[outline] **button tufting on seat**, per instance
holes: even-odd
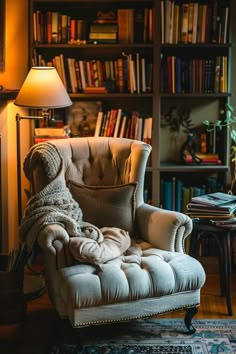
[[[64,284],[59,288],[63,289],[61,296],[74,302],[74,307],[86,307],[88,303],[92,306],[96,306],[99,304],[110,304],[116,302],[126,301],[127,296],[132,300],[142,299],[147,296],[152,297],[158,297],[198,289],[204,281],[204,275],[202,267],[197,260],[185,254],[177,252],[170,252],[156,249],[146,242],[133,242],[131,247],[127,250],[126,254],[100,265],[100,271],[89,277],[82,271],[76,274],[71,267],[63,270],[62,277]],[[90,289],[89,293],[81,289]],[[76,265],[77,270],[81,265]],[[73,274],[73,277],[69,276]]]

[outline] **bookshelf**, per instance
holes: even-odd
[[[145,197],[157,206],[163,205],[164,199],[163,186],[166,181],[170,188],[170,197],[173,202],[169,208],[178,206],[184,211],[183,203],[179,204],[173,195],[180,186],[192,193],[195,187],[206,186],[208,192],[210,188],[225,188],[229,169],[229,139],[226,131],[205,134],[203,123],[204,119],[215,120],[221,118],[220,111],[231,98],[231,80],[229,73],[231,65],[232,43],[230,16],[233,12],[233,1],[222,0],[209,2],[202,8],[202,2],[194,1],[199,11],[207,14],[206,26],[209,30],[202,30],[200,34],[196,33],[196,24],[193,20],[190,9],[189,22],[193,24],[189,26],[181,16],[183,6],[192,2],[186,1],[150,0],[105,0],[101,1],[91,0],[30,0],[29,14],[30,40],[30,65],[54,65],[61,60],[67,66],[67,58],[79,62],[79,70],[84,65],[84,75],[88,81],[85,87],[81,79],[76,81],[68,72],[68,68],[64,68],[66,74],[65,83],[73,101],[101,101],[104,113],[120,109],[130,117],[132,112],[138,112],[141,118],[152,118],[152,130],[151,143],[153,148],[150,161],[146,171]],[[180,151],[187,137],[181,124],[176,132],[172,130],[170,124],[166,124],[169,113],[173,111],[173,107],[181,111],[180,118],[188,110],[197,143],[197,153],[200,148],[200,139],[204,136],[207,142],[211,141],[209,150],[219,155],[220,164],[185,164],[180,161]],[[67,25],[67,34],[60,29],[56,34],[46,26],[47,19],[58,16],[62,24],[62,16],[67,16],[63,21],[73,20],[73,29]],[[224,69],[224,79],[216,84],[214,78],[215,68],[217,60]],[[217,26],[212,31],[213,15],[217,4],[218,6]],[[105,78],[101,79],[102,74],[93,69],[93,63],[105,70]],[[68,113],[63,111],[59,118],[67,122]],[[118,74],[119,62],[123,62],[122,74]],[[82,31],[81,40],[76,37],[77,30]],[[130,72],[134,71],[134,76],[127,75],[127,64]],[[108,76],[106,69],[108,65],[112,73]],[[90,79],[86,70],[90,71]],[[183,199],[182,191],[180,198]],[[143,59],[144,64],[140,64]]]

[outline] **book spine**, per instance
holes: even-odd
[[[170,181],[165,180],[163,184],[163,208],[167,210],[172,210],[172,182]]]

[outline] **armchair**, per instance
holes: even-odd
[[[187,215],[177,212],[164,210],[144,203],[143,196],[145,169],[151,147],[143,142],[127,139],[99,137],[74,138],[55,140],[33,146],[26,157],[24,164],[24,171],[32,186],[32,196],[28,203],[20,228],[20,236],[31,249],[36,241],[43,250],[47,288],[52,302],[61,318],[68,319],[73,327],[87,326],[96,324],[130,320],[160,314],[179,309],[186,309],[185,324],[190,334],[196,331],[191,323],[200,303],[200,291],[205,281],[205,273],[200,263],[184,252],[184,240],[192,231],[192,221]],[[91,232],[102,232],[102,238],[85,237],[90,224],[97,226]],[[60,216],[55,210],[55,203],[60,208]],[[73,198],[68,202],[68,189]],[[79,228],[74,221],[71,225],[71,218],[79,222]]]

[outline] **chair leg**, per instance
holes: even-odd
[[[198,308],[196,307],[193,307],[185,309],[186,312],[184,320],[185,325],[189,331],[185,333],[187,334],[194,334],[196,330],[191,323],[193,318],[196,314],[198,310]]]

